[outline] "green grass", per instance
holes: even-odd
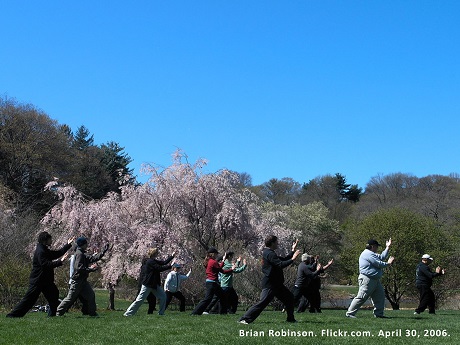
[[[392,319],[373,319],[371,310],[361,310],[357,315],[359,319],[349,319],[344,316],[345,310],[324,310],[322,314],[312,314],[308,313],[296,314],[297,324],[285,323],[285,313],[266,310],[252,325],[242,325],[236,322],[242,314],[224,316],[216,315],[190,316],[190,312],[180,313],[175,310],[167,310],[165,316],[147,315],[147,306],[142,306],[137,315],[128,318],[123,316],[123,312],[129,306],[130,301],[117,301],[115,306],[121,310],[113,311],[98,310],[99,318],[82,317],[79,312],[74,311],[63,317],[48,318],[44,312],[28,313],[23,319],[7,319],[4,312],[0,314],[0,344],[77,344],[81,345],[112,344],[185,344],[189,345],[200,344],[290,344],[294,343],[313,344],[460,344],[460,311],[440,310],[436,316],[425,314],[415,317],[412,310],[386,311],[386,315]],[[283,336],[282,331],[306,332],[304,337]],[[107,298],[105,294],[98,293],[98,306],[105,306]],[[276,333],[271,336],[270,331]]]

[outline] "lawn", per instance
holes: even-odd
[[[164,316],[146,314],[147,306],[142,306],[137,315],[128,318],[122,316],[130,301],[117,301],[118,311],[98,310],[99,318],[82,317],[76,310],[63,317],[48,318],[44,312],[29,313],[22,319],[7,319],[4,312],[0,314],[0,344],[77,344],[81,345],[112,344],[226,344],[290,344],[294,343],[313,344],[460,344],[460,311],[440,310],[436,316],[425,314],[415,317],[412,310],[386,311],[390,319],[374,319],[370,310],[361,310],[358,314],[358,319],[349,319],[344,316],[345,310],[324,310],[322,314],[312,314],[308,313],[296,314],[299,323],[294,324],[286,323],[284,313],[267,310],[251,325],[241,325],[237,321],[242,311],[235,315],[222,316],[216,315],[190,316],[190,312],[181,313],[176,310],[167,310]],[[106,306],[106,296],[98,292],[98,306]]]

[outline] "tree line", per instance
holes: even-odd
[[[230,249],[250,259],[248,273],[235,282],[247,301],[257,298],[260,271],[258,263],[263,238],[270,233],[276,233],[287,248],[293,239],[299,238],[299,248],[310,254],[317,254],[326,260],[334,256],[336,263],[329,269],[335,282],[355,283],[357,272],[357,258],[371,236],[383,241],[388,237],[393,237],[396,263],[385,277],[386,296],[394,308],[399,308],[401,299],[414,293],[414,269],[421,255],[428,252],[447,269],[449,278],[444,281],[439,297],[444,298],[453,293],[458,285],[459,252],[460,178],[456,175],[445,176],[433,175],[420,178],[401,173],[372,177],[364,189],[348,182],[343,174],[321,176],[302,184],[290,178],[274,179],[257,186],[252,186],[250,174],[224,170],[211,174],[201,173],[206,161],[189,162],[185,153],[179,150],[174,153],[171,167],[146,166],[145,171],[151,177],[146,184],[138,184],[128,166],[132,159],[117,142],[95,145],[93,135],[82,125],[74,134],[68,126],[59,124],[35,107],[0,97],[0,258],[0,284],[2,296],[14,296],[15,285],[5,281],[21,268],[14,264],[20,256],[22,268],[39,227],[50,231],[59,243],[71,233],[89,235],[93,246],[109,241],[115,247],[102,269],[102,282],[108,286],[116,286],[126,277],[136,278],[141,260],[149,245],[177,250],[185,265],[195,268],[188,293],[190,301],[201,297],[201,259],[208,248],[213,245],[222,251]],[[287,275],[287,279],[295,279],[294,267]]]

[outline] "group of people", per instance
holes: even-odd
[[[6,317],[22,317],[32,308],[42,292],[49,303],[48,316],[63,316],[78,298],[81,302],[83,315],[97,316],[94,290],[87,280],[90,273],[98,269],[97,261],[101,260],[110,247],[107,243],[99,253],[87,255],[88,239],[80,236],[76,241],[76,248],[71,260],[69,288],[67,296],[59,303],[59,292],[54,282],[54,268],[62,265],[69,255],[68,251],[76,238],[69,239],[66,245],[57,250],[51,250],[52,238],[48,232],[41,232],[38,237],[38,242],[33,259],[33,266],[29,281],[29,288],[23,299]],[[295,322],[294,309],[302,297],[310,306],[310,312],[321,312],[320,276],[333,262],[333,258],[324,266],[319,263],[319,257],[301,254],[301,262],[298,266],[296,279],[292,290],[284,285],[283,269],[293,264],[300,253],[296,248],[298,241],[294,242],[288,255],[284,258],[275,253],[279,245],[277,236],[271,235],[265,239],[265,247],[262,252],[262,289],[259,302],[249,308],[238,321],[243,324],[250,324],[256,319],[275,297],[283,303],[288,322]],[[149,305],[148,313],[152,314],[158,299],[159,303],[158,315],[163,315],[173,296],[179,300],[181,313],[185,311],[185,298],[181,291],[181,283],[190,277],[191,270],[186,274],[180,273],[181,265],[176,262],[175,253],[163,260],[157,258],[159,252],[158,248],[151,248],[142,263],[139,279],[139,290],[136,298],[123,315],[130,316],[135,314],[147,298]],[[247,266],[246,260],[239,257],[234,261],[234,252],[227,252],[219,259],[217,249],[213,247],[208,249],[204,264],[206,275],[206,289],[205,296],[192,311],[192,315],[201,315],[210,311],[212,306],[216,304],[219,314],[235,313],[238,305],[238,296],[233,286],[233,275],[244,271]],[[358,293],[351,303],[346,313],[348,318],[356,318],[356,314],[363,304],[370,298],[374,307],[374,317],[385,318],[384,313],[385,295],[381,280],[384,268],[390,266],[396,260],[391,255],[388,259],[391,238],[386,243],[386,247],[381,254],[377,253],[380,244],[375,240],[369,240],[359,259]],[[433,273],[428,266],[434,259],[426,253],[416,270],[416,286],[420,293],[420,303],[414,313],[418,315],[428,308],[430,313],[435,314],[435,297],[431,287],[433,278],[445,274],[445,270],[438,266]],[[170,270],[163,285],[161,283],[161,272]],[[299,305],[298,311],[304,311],[305,301]]]
[[[363,304],[370,298],[374,308],[373,312],[375,318],[388,318],[384,315],[385,297],[385,293],[381,281],[384,268],[392,265],[395,259],[392,255],[389,257],[389,249],[392,243],[391,238],[386,242],[386,248],[380,254],[376,253],[381,245],[374,239],[369,240],[364,251],[361,254],[359,258],[359,273],[358,280],[359,288],[358,293],[352,301],[345,315],[350,318],[356,318],[356,314]],[[416,286],[420,294],[419,304],[414,313],[417,316],[428,308],[430,314],[435,314],[435,297],[434,293],[431,289],[433,278],[445,274],[445,270],[438,266],[433,273],[429,267],[433,259],[429,254],[424,254],[416,269]]]
[[[43,293],[48,302],[49,307],[48,312],[49,316],[63,316],[67,311],[75,302],[78,298],[82,303],[82,312],[84,315],[97,316],[96,308],[95,293],[87,279],[90,273],[98,270],[98,265],[95,263],[102,258],[109,248],[107,243],[99,253],[92,255],[86,253],[88,246],[88,240],[84,237],[79,237],[76,241],[76,249],[73,255],[71,269],[73,273],[70,278],[68,295],[59,303],[59,291],[54,281],[54,268],[62,266],[64,261],[69,257],[68,250],[71,248],[75,238],[70,238],[64,246],[57,250],[51,250],[52,236],[47,232],[41,232],[38,236],[38,243],[33,257],[32,268],[29,280],[29,287],[25,295],[16,307],[9,313],[5,316],[13,318],[16,317],[23,317],[33,306],[36,302],[40,294]]]

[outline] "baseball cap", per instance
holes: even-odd
[[[368,245],[373,245],[380,246],[380,244],[375,239],[371,239],[368,241]]]
[[[424,254],[422,257],[422,259],[424,259],[433,260],[433,258],[428,254]]]

